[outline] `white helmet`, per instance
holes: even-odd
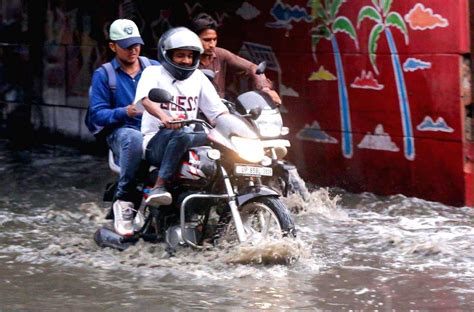
[[[200,38],[192,31],[185,27],[176,27],[178,28],[173,28],[167,31],[161,36],[157,46],[158,54],[158,60],[173,77],[178,80],[186,80],[198,67],[200,54],[202,54],[204,50]],[[172,61],[170,50],[174,49],[185,49],[193,51],[193,63],[189,66],[180,66]]]

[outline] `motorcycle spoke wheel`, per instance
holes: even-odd
[[[290,232],[294,233],[294,228],[293,223],[285,206],[277,199],[268,198],[254,201],[245,204],[239,209],[243,225],[246,238],[246,242],[256,244],[262,241],[271,240],[278,240],[285,236]],[[235,226],[232,220],[226,227],[218,242],[220,243],[234,245],[239,243]]]

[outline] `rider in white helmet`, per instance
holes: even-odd
[[[202,133],[191,133],[183,131],[182,124],[169,122],[195,118],[199,108],[211,122],[220,115],[228,112],[212,84],[201,71],[197,70],[199,63],[199,57],[203,50],[201,42],[197,35],[185,27],[177,27],[169,30],[162,35],[158,43],[158,58],[162,66],[150,66],[145,69],[137,88],[135,102],[138,106],[142,105],[145,109],[142,119],[141,131],[144,135],[145,158],[149,164],[159,167],[159,171],[157,180],[147,199],[147,203],[153,205],[169,205],[172,201],[172,197],[166,188],[178,168],[181,158],[189,147],[202,145],[206,140],[206,135]],[[151,101],[144,101],[152,88],[163,88],[172,94],[174,102],[185,108],[185,111],[169,103],[158,103]]]

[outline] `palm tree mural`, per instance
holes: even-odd
[[[312,52],[314,60],[317,62],[316,55],[316,49],[321,39],[329,40],[332,46],[335,62],[337,74],[339,100],[340,104],[340,111],[342,138],[342,149],[344,157],[351,158],[353,154],[352,134],[351,125],[350,107],[342,59],[336,35],[338,33],[346,33],[354,42],[358,49],[358,44],[356,32],[354,26],[348,18],[343,16],[337,16],[342,5],[347,0],[325,0],[323,5],[322,0],[310,0],[312,10],[312,14],[315,25],[311,28],[312,42]]]
[[[405,158],[409,160],[414,160],[415,156],[415,150],[411,116],[404,75],[398,54],[398,52],[390,27],[394,27],[400,31],[404,36],[406,45],[409,39],[407,27],[403,19],[399,13],[390,11],[393,0],[372,0],[373,6],[365,6],[360,9],[358,16],[358,28],[365,19],[369,19],[376,22],[370,33],[368,47],[370,60],[376,74],[380,74],[376,62],[376,53],[378,42],[383,31],[384,32],[390,49],[393,67],[399,99],[404,140],[404,150]]]

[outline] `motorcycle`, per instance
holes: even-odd
[[[265,154],[265,147],[254,127],[247,119],[257,120],[262,111],[257,108],[251,108],[248,114],[223,114],[216,119],[214,128],[203,119],[194,119],[179,121],[191,131],[205,131],[209,144],[189,149],[182,160],[181,167],[169,190],[174,199],[171,205],[155,207],[144,204],[144,199],[134,221],[135,235],[128,237],[123,237],[107,226],[99,228],[94,235],[95,242],[102,247],[110,247],[123,250],[134,244],[141,239],[152,242],[166,242],[170,253],[180,246],[189,246],[199,249],[209,246],[245,243],[257,243],[262,240],[286,237],[296,237],[295,225],[290,212],[280,198],[279,193],[265,185],[264,180],[274,174],[273,160]],[[148,95],[153,102],[169,103],[180,108],[179,104],[173,102],[171,94],[164,89],[152,89]],[[143,182],[142,194],[144,198],[156,179],[158,168],[150,168],[146,172]],[[109,163],[112,169],[119,170],[116,166],[112,155],[109,155]],[[110,199],[114,188],[109,188],[104,197]]]

